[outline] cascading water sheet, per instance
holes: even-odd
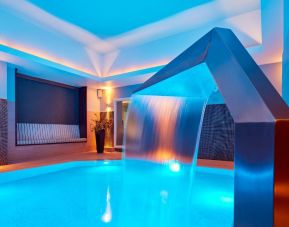
[[[128,115],[125,136],[125,158],[144,159],[159,162],[167,162],[173,160],[189,163],[191,163],[193,158],[195,149],[198,143],[200,123],[203,115],[205,100],[201,98],[162,96],[138,95],[134,95],[132,98]]]

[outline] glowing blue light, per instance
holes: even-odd
[[[170,163],[169,166],[170,170],[173,172],[179,172],[181,168],[179,163],[175,161],[174,161]]]
[[[109,164],[109,161],[104,161],[103,164],[105,165]]]

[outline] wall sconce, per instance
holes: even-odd
[[[97,96],[100,100],[103,96],[103,90],[101,89],[97,89]]]

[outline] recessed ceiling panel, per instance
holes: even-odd
[[[152,23],[179,13],[187,9],[212,1],[213,0],[147,0],[143,1],[127,0],[106,0],[102,1],[92,0],[61,0],[63,1],[55,0],[46,1],[40,0],[28,0],[36,6],[66,21],[76,25],[93,33],[100,37],[104,38],[117,35],[148,24]]]

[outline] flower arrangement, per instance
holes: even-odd
[[[92,121],[91,124],[91,131],[95,131],[96,133],[101,131],[104,130],[108,130],[112,128],[113,122],[111,119],[99,119],[99,117],[96,113],[95,116],[95,118],[90,121]]]

